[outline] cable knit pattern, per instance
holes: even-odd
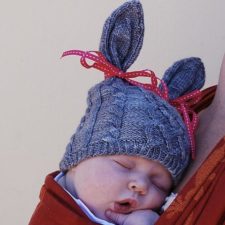
[[[188,162],[190,153],[189,152],[190,145],[188,139],[187,131],[180,115],[170,104],[155,94],[151,92],[130,84],[126,81],[119,78],[110,78],[101,82],[90,89],[88,96],[88,107],[85,114],[80,123],[80,124],[67,147],[65,154],[60,164],[60,169],[65,171],[75,166],[83,160],[91,157],[105,155],[116,155],[121,154],[135,156],[140,156],[148,159],[160,161],[170,172],[176,183]]]

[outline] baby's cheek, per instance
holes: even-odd
[[[93,180],[94,186],[95,184],[94,188],[96,191],[96,195],[98,191],[99,194],[100,192],[100,198],[105,199],[105,202],[114,201],[118,198],[118,194],[119,195],[123,192],[126,187],[125,188],[126,177],[125,177],[120,173],[114,169],[115,170],[108,170],[107,173],[101,173],[101,175],[97,176],[95,180],[94,182]]]
[[[99,171],[99,173],[96,173],[97,171],[93,173],[88,174],[90,175],[86,177],[85,181],[83,180],[82,190],[79,191],[83,193],[87,196],[86,197],[93,199],[94,196],[94,198],[99,200],[110,194],[111,186],[112,188],[113,182],[111,178],[110,180],[110,176],[108,176],[104,173],[101,172],[103,171]]]
[[[156,209],[160,208],[163,204],[165,200],[166,196],[167,195],[163,193],[156,188],[151,188],[150,192],[149,193],[149,198],[147,202],[149,210],[150,209]]]

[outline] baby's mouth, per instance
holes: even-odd
[[[137,201],[133,199],[125,199],[121,201],[119,201],[114,203],[114,211],[118,213],[129,213],[134,210],[134,209],[137,205]]]

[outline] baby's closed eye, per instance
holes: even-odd
[[[166,194],[168,194],[170,190],[170,187],[168,187],[163,183],[165,182],[161,181],[160,177],[154,176],[150,178],[153,185],[162,192]]]
[[[127,162],[119,160],[113,160],[115,163],[124,168],[128,169],[132,169],[134,167],[132,165]]]

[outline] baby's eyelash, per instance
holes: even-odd
[[[125,164],[115,160],[112,160],[121,166],[127,169],[131,169],[131,167]]]

